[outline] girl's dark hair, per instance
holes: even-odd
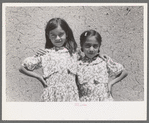
[[[80,36],[80,41],[81,51],[83,47],[83,45],[86,41],[88,37],[95,36],[95,37],[99,44],[100,47],[102,40],[101,36],[97,31],[93,30],[86,30],[88,31],[84,31]]]
[[[60,25],[63,30],[65,31],[66,35],[66,41],[64,45],[68,50],[71,54],[75,52],[76,52],[77,44],[75,41],[72,30],[71,29],[65,20],[60,18],[54,18],[50,20],[49,21],[46,26],[45,31],[46,41],[45,48],[49,48],[47,49],[54,47],[50,39],[49,38],[49,32],[54,29],[55,29]]]

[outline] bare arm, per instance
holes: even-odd
[[[44,79],[41,75],[36,73],[33,71],[28,70],[22,66],[21,66],[19,70],[20,72],[28,76],[35,78],[39,80],[43,86],[43,87],[47,87],[46,81]]]
[[[125,78],[128,74],[126,71],[127,70],[124,70],[112,80],[108,83],[108,87],[110,92],[111,92],[112,88],[113,85],[118,82]]]

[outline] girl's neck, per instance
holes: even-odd
[[[64,49],[63,45],[62,47],[57,47],[55,46],[53,47],[56,51]]]
[[[85,55],[83,59],[83,61],[91,63],[89,62],[91,62],[95,60],[96,60],[99,55],[98,53],[97,55],[96,55],[92,58],[90,58]]]

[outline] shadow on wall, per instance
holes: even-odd
[[[112,58],[119,63],[123,64],[128,72],[128,76],[123,80],[113,86],[113,95],[115,100],[122,101],[140,101],[144,100],[144,77],[143,69],[144,65],[143,58],[144,60],[143,53],[143,7],[139,6],[117,6],[113,7],[105,6],[101,6],[89,7],[91,6],[84,7],[78,6],[72,7],[65,6],[61,7],[6,7],[6,95],[7,101],[40,101],[40,96],[43,89],[41,84],[35,79],[24,75],[19,72],[19,68],[22,62],[26,57],[33,56],[39,48],[44,48],[45,42],[45,36],[44,32],[46,23],[53,17],[60,17],[65,19],[73,30],[75,38],[79,46],[79,37],[82,32],[88,29],[94,29],[98,31],[101,35],[103,40],[101,48],[101,53],[107,54]],[[36,71],[41,73],[41,70]]]

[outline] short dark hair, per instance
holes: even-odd
[[[93,36],[95,36],[97,41],[98,41],[100,47],[102,40],[101,36],[97,31],[93,30],[86,30],[88,31],[84,31],[80,36],[80,46],[83,47],[83,45],[86,41],[88,37]]]

